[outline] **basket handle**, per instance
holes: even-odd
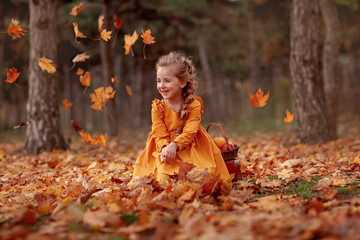
[[[216,126],[222,133],[225,139],[227,144],[228,144],[228,140],[224,132],[219,125],[214,123],[211,123],[207,126],[206,131],[208,132],[210,126]]]

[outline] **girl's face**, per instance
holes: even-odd
[[[182,97],[182,88],[184,88],[186,84],[186,81],[180,81],[175,75],[175,67],[177,66],[171,65],[169,66],[162,66],[158,68],[157,73],[157,89],[164,99],[172,101],[177,101],[181,99]]]

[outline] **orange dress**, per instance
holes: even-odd
[[[165,184],[170,175],[178,174],[178,160],[191,163],[198,168],[207,168],[209,172],[219,174],[221,179],[229,182],[230,176],[220,151],[212,139],[206,131],[200,124],[203,111],[203,104],[200,97],[195,97],[193,101],[188,106],[188,111],[185,117],[185,123],[182,133],[177,136],[174,135],[180,125],[180,113],[174,111],[161,100],[155,99],[152,103],[152,130],[148,137],[145,148],[136,161],[134,168],[133,177],[140,176],[140,177],[149,176],[155,177],[160,183]],[[175,142],[179,148],[175,159],[167,162],[160,162],[161,149],[171,142]]]

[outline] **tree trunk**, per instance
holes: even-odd
[[[290,44],[290,68],[292,88],[292,94],[295,101],[296,113],[296,117],[298,125],[298,136],[303,143],[314,144],[336,139],[336,130],[330,124],[323,90],[323,86],[320,75],[319,66],[319,53],[318,49],[319,41],[320,13],[318,1],[308,0],[293,0],[292,5]]]
[[[4,76],[6,72],[4,62],[4,51],[5,39],[6,35],[4,34],[0,34],[0,76]],[[4,82],[3,80],[0,80],[0,133],[4,128],[5,130],[4,126],[6,125],[6,122],[2,123],[1,112],[4,105],[5,105],[4,100],[2,95]],[[0,29],[4,29],[3,17],[1,17],[0,18]],[[1,0],[0,5],[0,14],[3,16],[3,3]]]
[[[337,11],[335,4],[333,0],[319,0],[323,20],[325,25],[325,31],[326,29],[325,37],[322,60],[323,68],[324,90],[326,103],[329,113],[329,119],[330,127],[336,129],[337,127],[337,120],[340,90],[341,86],[339,72],[339,52],[340,42],[341,38],[340,23]]]
[[[38,58],[45,57],[52,60],[56,63],[57,57],[57,48],[56,25],[57,19],[56,15],[57,7],[57,0],[29,0],[30,16],[30,21],[29,25],[30,39],[29,66],[29,95],[27,105],[27,111],[28,119],[32,119],[32,122],[27,126],[25,146],[25,152],[30,153],[39,153],[45,151],[51,151],[54,149],[66,149],[68,145],[61,132],[60,126],[59,107],[57,74],[51,74],[47,72],[42,72],[38,64]]]
[[[103,40],[100,41],[101,55],[101,60],[103,72],[104,81],[107,86],[112,85],[111,81],[111,77],[114,77],[114,71],[111,41],[106,42]],[[107,103],[104,112],[105,126],[107,133],[111,136],[115,136],[117,133],[117,120],[116,108],[114,99],[110,99]],[[104,29],[109,31],[111,28],[111,19],[112,17],[110,13],[111,9],[111,0],[103,0],[103,9],[102,13],[104,16]]]

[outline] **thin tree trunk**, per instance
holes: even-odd
[[[5,38],[5,34],[0,34],[0,76],[4,76],[5,72],[4,57],[4,50]],[[4,106],[4,103],[3,94],[0,94],[0,111],[1,111]],[[6,124],[5,122],[3,125],[1,116],[0,114],[0,133]],[[0,29],[4,29],[3,17],[1,17],[0,18]],[[0,14],[3,16],[3,3],[1,0],[0,5]],[[2,80],[0,80],[0,93],[2,93],[4,81]]]
[[[114,77],[114,71],[112,51],[112,46],[111,41],[106,42],[103,40],[100,41],[101,53],[101,60],[103,72],[104,80],[107,86],[112,85],[111,81],[111,77]],[[112,99],[107,102],[104,113],[105,115],[105,126],[106,130],[109,135],[114,136],[117,134],[117,115],[116,110],[115,101],[116,100]],[[112,17],[110,13],[112,4],[110,0],[103,0],[103,9],[102,13],[104,16],[104,29],[109,31],[111,28],[111,17]]]
[[[57,9],[58,0],[29,0],[30,12],[30,22],[29,26],[30,38],[29,69],[29,95],[27,105],[27,111],[28,119],[32,119],[32,122],[27,126],[25,146],[25,152],[30,153],[39,153],[45,151],[51,151],[54,149],[66,149],[68,145],[63,136],[60,127],[59,106],[57,73],[53,74],[41,70],[38,64],[38,58],[45,57],[52,60],[56,63],[57,57],[57,39],[56,35]]]
[[[296,118],[298,125],[298,136],[302,142],[311,144],[323,142],[336,139],[336,132],[334,128],[331,128],[328,115],[319,68],[319,52],[318,48],[319,42],[320,13],[318,1],[308,0],[293,0],[292,5],[290,44],[290,67],[293,99],[295,100],[296,114]]]
[[[250,65],[250,75],[251,87],[251,91],[256,91],[258,88],[258,73],[259,69],[256,54],[256,42],[255,31],[255,27],[254,23],[255,21],[252,10],[249,10],[251,11],[247,13],[248,29],[248,46],[249,52],[248,57],[248,61]]]
[[[323,70],[324,88],[326,103],[329,112],[329,116],[331,128],[337,128],[337,120],[339,100],[340,91],[341,85],[339,73],[339,54],[340,42],[341,38],[340,23],[337,10],[335,4],[333,0],[319,0],[323,20],[325,25],[326,32],[322,58]]]

